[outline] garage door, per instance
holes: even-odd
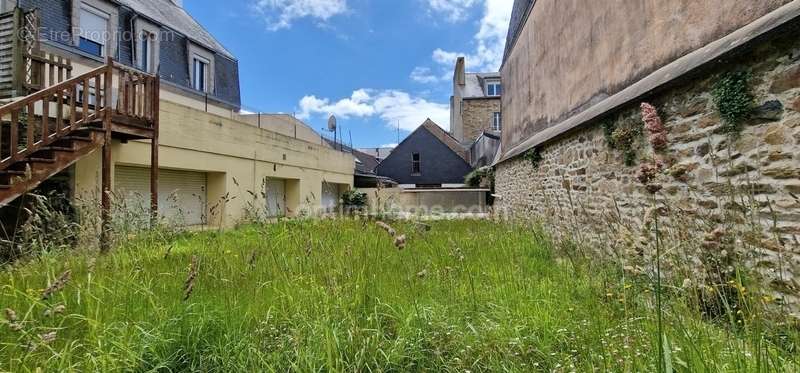
[[[268,179],[265,186],[266,190],[265,192],[266,200],[266,212],[268,217],[282,217],[286,215],[285,180],[279,179]]]
[[[331,212],[335,211],[338,204],[339,197],[338,192],[338,185],[331,183],[323,182],[322,189],[322,206],[327,212]]]
[[[205,224],[205,212],[207,208],[207,174],[198,172],[169,170],[161,169],[159,173],[159,206],[160,214],[170,222],[188,226]],[[149,201],[150,189],[150,170],[146,168],[122,166],[115,166],[115,187],[117,195],[124,198],[128,206],[148,206],[147,202],[142,205],[144,201]]]

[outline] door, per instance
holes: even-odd
[[[276,217],[282,217],[286,215],[286,197],[285,192],[286,186],[285,180],[279,179],[267,179],[265,187],[266,189],[265,193],[266,199],[266,209],[267,217],[273,218]]]
[[[160,169],[159,174],[159,209],[160,215],[172,223],[185,226],[202,225],[206,223],[207,195],[207,174],[201,172],[170,170]],[[150,172],[148,168],[121,166],[115,166],[115,189],[119,197],[124,199],[127,208],[137,210],[142,208],[145,212],[149,208],[150,192]]]

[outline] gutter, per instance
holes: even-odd
[[[632,102],[642,99],[682,81],[689,75],[722,63],[722,59],[731,55],[768,34],[780,31],[782,27],[794,24],[800,17],[800,0],[794,0],[751,23],[727,35],[674,61],[599,103],[557,124],[535,134],[527,140],[510,149],[494,165],[516,157],[533,148],[541,145],[567,133],[584,127],[618,110]]]

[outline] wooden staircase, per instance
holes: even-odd
[[[106,64],[82,75],[69,79],[0,107],[0,206],[4,206],[97,149],[103,148],[103,206],[108,207],[107,195],[110,190],[110,145],[112,138],[125,140],[138,139],[153,139],[154,164],[157,164],[158,114],[159,81],[157,76],[142,73],[115,63],[110,58]]]

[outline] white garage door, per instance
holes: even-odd
[[[322,206],[327,212],[331,212],[335,211],[338,204],[339,197],[338,192],[338,185],[331,183],[323,182],[322,189]]]
[[[279,179],[268,179],[265,186],[266,190],[265,192],[266,200],[266,212],[268,217],[282,217],[286,215],[285,180]]]
[[[161,216],[174,223],[188,226],[205,224],[205,212],[207,208],[207,174],[199,172],[168,170],[161,169],[159,173],[159,208]],[[124,198],[129,206],[137,207],[142,206],[149,206],[148,202],[141,201],[149,201],[150,189],[150,170],[146,168],[122,166],[115,166],[115,185],[116,193]]]

